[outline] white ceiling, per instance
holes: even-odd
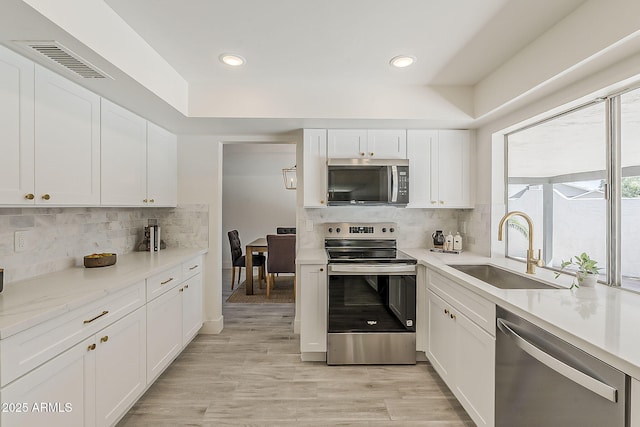
[[[0,6],[0,41],[15,50],[10,41],[18,39],[56,39],[76,50],[116,78],[115,82],[86,83],[93,90],[175,131],[186,133],[261,133],[284,132],[311,126],[413,127],[420,126],[473,126],[474,115],[467,99],[475,85],[581,5],[583,0],[279,0],[135,0],[103,0],[117,14],[187,82],[189,89],[189,117],[185,117],[135,81],[133,77],[114,66],[32,8],[39,0],[4,0]],[[221,64],[217,57],[224,52],[235,52],[247,58],[247,64],[238,70]],[[410,53],[418,58],[416,65],[406,69],[394,69],[388,64],[392,56]],[[323,106],[315,110],[308,106],[314,104]]]

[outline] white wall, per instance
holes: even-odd
[[[296,227],[296,190],[285,190],[282,169],[296,165],[296,146],[291,144],[254,144],[225,144],[223,149],[222,222],[223,243],[222,258],[223,268],[231,268],[231,261],[229,244],[226,238],[228,230],[237,229],[243,245],[257,238],[276,233],[276,227],[281,226]]]

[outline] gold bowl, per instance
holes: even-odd
[[[84,266],[87,268],[103,267],[113,265],[116,263],[116,253],[95,253],[90,255],[84,256]]]

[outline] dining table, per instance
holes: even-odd
[[[267,238],[258,238],[253,241],[247,244],[245,253],[246,255],[245,260],[246,258],[246,295],[254,295],[253,286],[253,254],[256,253],[263,254],[267,252]]]

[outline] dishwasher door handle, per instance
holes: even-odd
[[[617,402],[618,390],[572,367],[543,351],[519,335],[509,327],[504,319],[498,318],[497,323],[498,328],[506,335],[522,350],[541,363],[574,382],[608,400],[615,403]]]

